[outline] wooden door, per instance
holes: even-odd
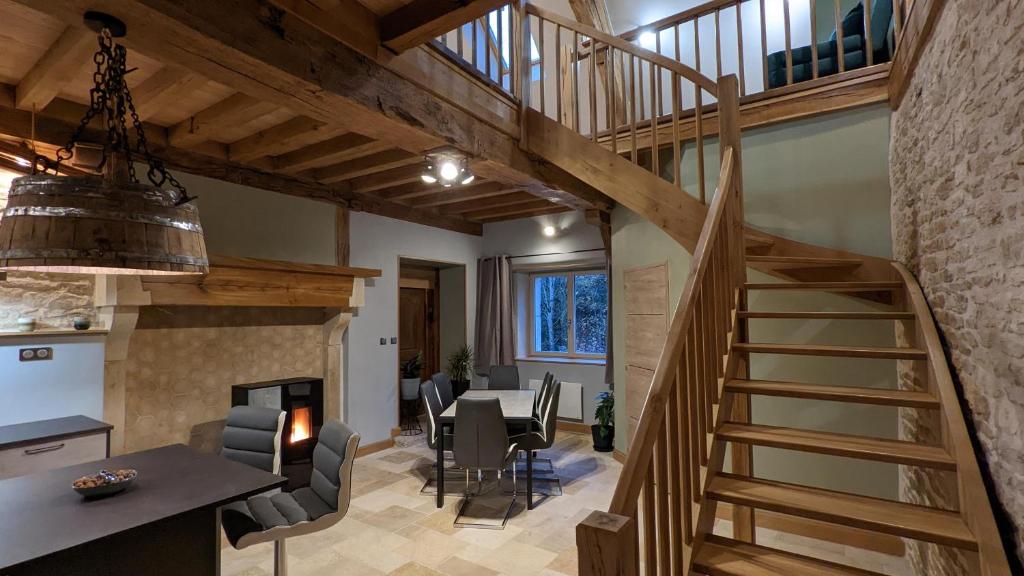
[[[435,290],[426,288],[401,287],[399,298],[399,367],[418,353],[422,353],[423,361],[420,374],[421,380],[425,380],[438,371],[438,347]]]
[[[666,337],[668,318],[668,288],[667,263],[653,266],[626,270],[624,274],[624,294],[626,322],[625,345],[626,395],[625,399],[628,426],[626,442],[632,442]]]

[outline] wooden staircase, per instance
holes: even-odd
[[[557,170],[606,195],[660,227],[694,256],[609,510],[594,512],[577,527],[580,575],[689,575],[730,576],[871,575],[862,569],[757,544],[757,511],[957,548],[970,555],[982,576],[1011,576],[939,338],[920,288],[905,267],[887,260],[806,244],[762,232],[745,225],[737,79],[733,75],[711,80],[687,66],[530,4],[518,5],[519,69],[541,71],[536,87],[531,74],[519,74],[521,148]],[[960,500],[954,511],[759,478],[752,455],[760,447],[916,467],[956,477]],[[750,397],[767,396],[926,410],[942,417],[942,439],[937,445],[757,423]],[[892,361],[913,371],[916,389],[891,390],[812,383],[759,380],[750,376],[751,358],[763,354],[814,357],[816,362],[854,358]],[[891,347],[751,341],[749,322],[851,320],[890,323],[903,341]],[[820,292],[890,304],[890,309],[854,312],[753,310],[747,306],[750,293],[782,291]],[[685,190],[679,169],[683,136],[674,129],[681,114],[693,114],[696,169],[697,190]],[[704,138],[708,133],[718,136],[717,188],[706,205]],[[729,538],[716,529],[718,503],[730,504],[732,525]],[[640,157],[636,128],[647,128],[647,146],[660,153]],[[748,267],[770,274],[779,282],[747,282]],[[530,41],[539,44],[538,56],[522,48]],[[716,99],[713,116],[701,102]],[[556,42],[555,51],[544,49],[544,37]],[[680,94],[692,89],[689,109]],[[617,149],[617,142],[630,142],[628,149]]]

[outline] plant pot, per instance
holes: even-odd
[[[454,380],[451,382],[453,390],[453,397],[457,398],[467,391],[471,385],[469,380]]]
[[[402,378],[400,384],[401,400],[414,400],[418,398],[420,390],[419,389],[421,383],[419,378]]]
[[[591,426],[594,450],[600,452],[611,452],[614,448],[614,441],[615,431],[614,426],[609,426],[606,428],[607,432],[602,438],[601,431],[602,426],[595,424]]]

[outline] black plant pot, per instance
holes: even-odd
[[[601,432],[601,426],[597,424],[591,426],[594,450],[600,452],[613,452],[615,431],[614,426],[608,426],[606,434],[602,437]]]
[[[453,390],[453,397],[457,398],[460,396],[470,388],[470,381],[468,380],[462,381],[458,380],[454,380],[451,382]]]

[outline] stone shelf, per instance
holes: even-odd
[[[40,329],[28,332],[16,331],[0,331],[0,340],[7,339],[42,338],[80,336],[85,336],[106,335],[109,331],[106,329],[93,328],[86,330],[62,329]]]

